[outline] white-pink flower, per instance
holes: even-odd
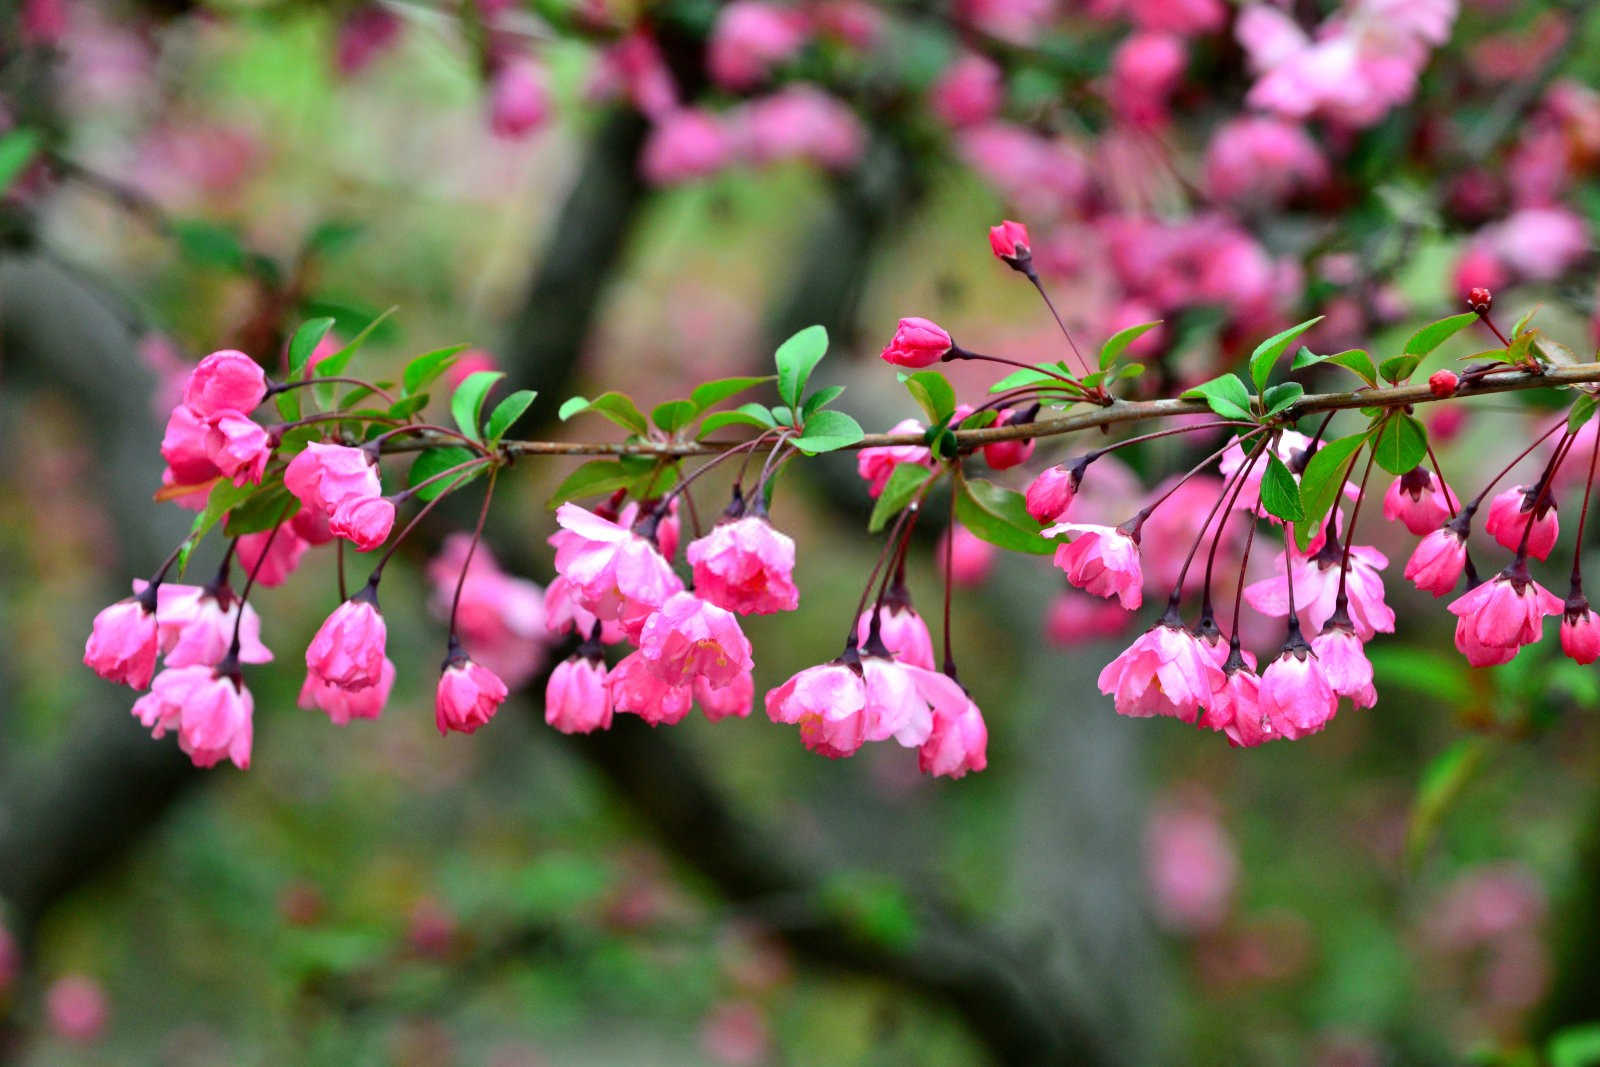
[[[575,603],[602,621],[616,620],[630,637],[637,637],[647,618],[684,586],[655,545],[623,527],[570,502],[562,504],[555,517],[562,530],[550,538],[556,549],[555,569],[567,582]]]
[[[1097,683],[1101,692],[1113,696],[1117,713],[1138,718],[1166,714],[1193,724],[1225,681],[1221,668],[1192,631],[1165,620],[1144,633],[1101,671]]]

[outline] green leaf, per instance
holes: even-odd
[[[227,536],[232,537],[268,530],[291,517],[300,509],[300,501],[279,483],[256,492],[243,502],[229,510],[226,517],[225,530]]]
[[[354,356],[380,325],[397,311],[397,307],[391,306],[366,324],[346,345],[337,352],[321,361],[314,370],[315,376],[337,376],[343,374],[345,368]],[[335,388],[334,383],[314,385],[313,389],[319,404],[326,408],[332,404]]]
[[[1594,394],[1582,393],[1569,411],[1568,426],[1569,431],[1574,433],[1586,423],[1595,413],[1598,401]]]
[[[327,220],[317,225],[307,237],[305,243],[305,249],[308,254],[321,257],[333,257],[364,235],[366,227],[362,223],[342,220]]]
[[[592,411],[605,417],[614,423],[634,433],[642,435],[648,433],[649,423],[630,397],[620,392],[610,391],[590,401],[580,396],[570,398],[562,404],[557,415],[563,422],[580,413]]]
[[[697,412],[706,410],[730,397],[760,384],[773,380],[773,376],[758,376],[733,377],[706,382],[696,387],[691,393],[691,400],[695,405]]]
[[[500,401],[491,413],[485,431],[485,438],[492,445],[497,444],[514,423],[524,414],[534,401],[537,395],[535,390],[518,390]]]
[[[1316,356],[1302,345],[1292,364],[1292,369],[1299,369],[1320,363],[1333,363],[1351,371],[1369,385],[1376,385],[1377,371],[1369,354],[1363,349],[1349,349],[1331,355]]]
[[[1118,369],[1113,376],[1113,380],[1121,380],[1135,378],[1144,375],[1146,368],[1143,363],[1131,363],[1125,364]]]
[[[1108,370],[1120,355],[1138,338],[1148,331],[1162,325],[1161,321],[1157,320],[1127,327],[1111,336],[1103,345],[1099,354],[1099,369]]]
[[[980,429],[995,424],[999,418],[999,412],[992,408],[988,408],[974,413],[963,418],[956,428],[960,430]]]
[[[896,465],[875,504],[869,520],[868,531],[874,533],[881,531],[889,520],[903,509],[926,483],[938,473],[937,469],[916,463],[904,462]]]
[[[775,354],[778,393],[781,399],[792,408],[798,407],[811,373],[826,353],[829,339],[826,329],[820,325],[813,325],[800,330],[781,344]]]
[[[221,478],[213,485],[204,507],[192,522],[189,533],[180,549],[177,561],[178,575],[183,574],[192,551],[231,508],[243,502],[256,492],[258,487],[254,485],[235,486],[229,479]]]
[[[691,400],[671,400],[658,405],[652,410],[651,417],[656,426],[668,434],[674,433],[692,420],[698,411]]]
[[[1262,342],[1254,351],[1249,362],[1250,373],[1258,392],[1264,391],[1266,383],[1277,360],[1294,340],[1322,320],[1325,316],[1318,316],[1287,329]]]
[[[1204,398],[1215,413],[1226,419],[1254,419],[1250,409],[1251,397],[1244,381],[1235,374],[1228,373],[1194,387],[1182,394],[1183,398]]]
[[[291,379],[300,377],[302,372],[307,368],[312,352],[334,326],[335,320],[331,317],[322,317],[308,320],[300,325],[291,339],[288,350],[289,375]]]
[[[597,459],[580,465],[558,486],[548,503],[551,510],[566,501],[635,487],[641,480],[651,477],[656,467],[656,462],[648,457],[630,457],[615,460]]]
[[[1305,518],[1299,489],[1292,474],[1277,456],[1269,453],[1261,484],[1260,496],[1263,507],[1269,513],[1288,522],[1300,522]]]
[[[408,476],[408,486],[415,486],[433,477],[476,458],[475,453],[461,446],[448,446],[426,450],[418,454],[411,467]],[[416,499],[423,501],[433,500],[454,484],[455,478],[443,477],[417,492]],[[481,467],[473,471],[462,473],[474,478],[483,472]]]
[[[801,418],[803,422],[818,411],[822,410],[844,393],[846,386],[830,386],[813,392],[805,401],[801,411]]]
[[[407,419],[424,409],[429,401],[429,393],[419,393],[408,396],[404,396],[395,402],[387,411],[386,417],[394,419]]]
[[[245,263],[246,255],[240,239],[231,229],[203,219],[176,219],[168,225],[184,258],[201,267],[226,270],[240,270]]]
[[[924,370],[900,376],[907,390],[927,415],[930,424],[946,422],[955,411],[957,400],[954,388],[941,372],[931,370]]]
[[[481,411],[488,393],[499,380],[506,376],[502,371],[479,371],[467,376],[458,386],[451,399],[451,413],[458,427],[471,440],[481,440],[480,431]]]
[[[1021,494],[986,481],[960,477],[957,481],[955,507],[957,519],[979,538],[1006,549],[1036,555],[1050,554],[1056,549],[1055,543],[1039,535],[1040,525],[1027,511],[1024,498]]]
[[[1382,361],[1377,368],[1383,379],[1393,384],[1398,384],[1409,378],[1420,362],[1421,357],[1416,355],[1399,355]]]
[[[731,425],[748,425],[766,429],[773,428],[776,424],[770,413],[762,405],[747,405],[736,410],[714,412],[706,416],[698,430],[697,438],[703,439],[718,430]],[[758,413],[745,409],[751,407],[760,409]]]
[[[1378,465],[1392,474],[1402,475],[1421,464],[1427,455],[1427,434],[1422,424],[1411,415],[1392,414],[1383,421],[1377,432],[1374,443],[1374,456]]]
[[[996,382],[989,389],[989,393],[996,393],[1026,385],[1053,385],[1076,396],[1076,392],[1061,379],[1061,374],[1068,372],[1063,362],[1036,364],[1038,369],[1026,368],[1015,371]],[[1085,385],[1094,385],[1093,381],[1083,379]]]
[[[1424,770],[1412,808],[1407,831],[1407,857],[1410,864],[1415,865],[1429,846],[1448,810],[1477,771],[1490,751],[1490,740],[1480,736],[1462,737],[1432,760]]]
[[[955,435],[946,424],[937,424],[928,428],[925,434],[925,440],[934,456],[940,459],[954,459],[959,453],[959,443]]]
[[[463,343],[432,350],[415,357],[407,363],[402,373],[402,393],[407,396],[416,395],[424,390],[455,363],[457,355],[469,346]]]
[[[1478,316],[1473,312],[1466,312],[1425,325],[1409,338],[1402,351],[1407,355],[1426,356],[1459,331],[1474,322]]]
[[[793,444],[803,452],[813,454],[831,451],[854,444],[864,438],[864,431],[854,418],[840,411],[825,410],[816,413],[806,421],[801,436],[792,440]]]
[[[1295,526],[1296,541],[1304,551],[1338,496],[1345,481],[1346,469],[1354,455],[1368,439],[1369,433],[1364,431],[1322,444],[1307,463],[1300,477],[1299,490],[1302,516]]]
[[[41,147],[42,139],[38,131],[25,127],[12,130],[0,136],[0,195],[4,194],[29,165]]]
[[[1565,1027],[1553,1035],[1548,1042],[1546,1056],[1550,1067],[1600,1067],[1600,1022],[1589,1022]]]
[[[1285,382],[1270,387],[1262,394],[1262,402],[1265,408],[1264,417],[1271,417],[1284,411],[1304,395],[1304,388],[1298,382]]]

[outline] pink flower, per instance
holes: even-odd
[[[1463,535],[1451,526],[1445,526],[1427,535],[1417,546],[1405,567],[1404,576],[1422,590],[1430,592],[1437,598],[1455,590],[1465,566],[1466,549]]]
[[[775,530],[763,515],[747,515],[730,522],[723,522],[687,547],[687,561],[692,565],[695,591],[712,604],[742,614],[767,614],[796,609],[800,596],[793,580],[795,545],[791,538]]]
[[[735,130],[740,146],[740,154],[750,162],[759,165],[791,159],[803,159],[832,170],[841,170],[856,163],[864,151],[867,138],[865,129],[850,107],[833,96],[807,85],[794,85],[749,103],[736,116]]]
[[[513,57],[501,63],[491,77],[489,106],[490,110],[490,127],[495,136],[506,139],[517,139],[527,135],[543,125],[549,115],[549,100],[543,70],[530,56]]]
[[[96,615],[84,651],[84,663],[106,680],[141,690],[150,685],[158,650],[157,610],[152,597],[124,599],[105,608]]]
[[[895,335],[881,353],[881,358],[889,363],[910,369],[922,369],[938,362],[953,349],[953,341],[946,331],[928,319],[917,317],[900,318]]]
[[[335,725],[347,725],[351,719],[375,719],[380,717],[390,695],[397,672],[392,661],[384,657],[378,682],[360,689],[350,690],[328,683],[309,673],[304,680],[297,702],[302,709],[319,709],[326,713]]]
[[[1222,670],[1192,631],[1165,619],[1136,639],[1131,646],[1102,669],[1097,682],[1100,691],[1113,697],[1118,714],[1136,717],[1170,715],[1190,724],[1196,722],[1202,708],[1210,704],[1213,694],[1225,684]]]
[[[361,551],[369,551],[386,542],[395,520],[396,510],[393,501],[380,497],[349,498],[339,504],[330,518],[330,529],[334,534],[351,542]]]
[[[998,112],[1004,99],[1003,75],[998,65],[981,53],[963,52],[940,76],[929,91],[929,106],[934,115],[949,126],[960,127],[986,121]]]
[[[1587,600],[1580,598],[1569,600],[1565,608],[1559,633],[1561,646],[1565,655],[1583,665],[1588,665],[1600,657],[1600,616],[1589,607]]]
[[[240,641],[239,661],[243,663],[256,664],[271,662],[274,656],[260,641],[261,620],[254,607],[244,603],[228,588],[201,587],[164,582],[158,589],[156,614],[165,667],[214,666],[221,662],[231,646],[236,624]],[[142,594],[146,587],[142,581],[135,581],[134,589]]]
[[[552,672],[547,683],[545,702],[545,722],[564,734],[588,733],[598,729],[608,729],[612,721],[612,708],[608,690],[606,665],[599,656],[578,653],[559,663]]]
[[[669,185],[709,176],[725,168],[732,160],[733,144],[729,133],[717,118],[701,110],[684,108],[662,115],[653,127],[641,153],[640,168],[645,179],[654,185]]]
[[[1053,643],[1062,647],[1072,647],[1083,641],[1107,638],[1119,635],[1127,628],[1130,616],[1118,605],[1070,591],[1063,591],[1051,601],[1047,610],[1044,627],[1046,637]]]
[[[613,711],[637,714],[652,725],[672,725],[682,720],[692,708],[693,697],[692,686],[667,683],[655,672],[640,652],[636,651],[623,658],[610,672],[607,681]]]
[[[1494,496],[1484,528],[1502,546],[1514,552],[1520,549],[1526,534],[1528,554],[1540,560],[1547,559],[1559,536],[1559,525],[1555,507],[1549,491],[1543,493],[1543,501],[1535,508],[1535,501],[1542,495],[1536,487],[1516,486]]]
[[[1064,515],[1072,502],[1080,479],[1078,474],[1058,465],[1048,468],[1036,476],[1026,491],[1025,500],[1027,511],[1040,524],[1053,523]]]
[[[1390,486],[1383,500],[1383,516],[1390,521],[1401,521],[1413,535],[1423,536],[1434,532],[1451,517],[1454,498],[1447,485],[1436,481],[1428,471],[1419,467],[1396,479]]]
[[[921,445],[897,445],[866,448],[859,451],[857,458],[859,476],[869,483],[869,494],[873,499],[879,496],[891,477],[895,467],[902,463],[914,463],[932,468],[933,464],[930,449]],[[915,419],[906,419],[889,429],[891,434],[922,434],[926,428]]]
[[[735,0],[722,8],[713,27],[708,47],[707,65],[712,78],[721,87],[733,90],[749,89],[764,80],[771,68],[787,60],[805,44],[809,31],[808,21],[802,12],[758,0]]]
[[[1283,576],[1284,554],[1279,552],[1274,564],[1276,575],[1248,585],[1244,591],[1245,599],[1257,610],[1270,617],[1287,619],[1289,608],[1289,579],[1293,579],[1295,607],[1305,630],[1318,633],[1336,611],[1342,550],[1336,545],[1330,545],[1311,558],[1295,554],[1289,561],[1289,577]],[[1352,546],[1349,551],[1349,571],[1345,580],[1349,616],[1357,634],[1363,640],[1369,640],[1377,632],[1392,633],[1396,617],[1384,600],[1384,590],[1379,571],[1387,567],[1387,558],[1371,546]]]
[[[1072,584],[1094,595],[1118,598],[1124,608],[1134,610],[1142,604],[1142,576],[1138,543],[1121,529],[1102,525],[1078,523],[1066,523],[1047,528],[1042,533],[1049,538],[1063,533],[1078,535],[1072,542],[1059,545],[1054,554],[1054,565],[1064,571]]]
[[[1512,577],[1504,573],[1464,594],[1449,605],[1449,610],[1459,618],[1455,643],[1471,665],[1477,667],[1509,662],[1521,646],[1537,642],[1542,637],[1543,616],[1563,613],[1563,602],[1534,581],[1525,577],[1525,570],[1522,576]]]
[[[211,457],[210,442],[210,428],[204,416],[188,405],[180,405],[172,411],[164,431],[160,450],[171,471],[175,485],[199,485],[217,477],[220,473]]]
[[[638,111],[649,118],[658,119],[679,106],[677,86],[656,42],[647,30],[636,30],[603,51],[595,74],[588,89],[590,95],[605,99],[623,91]]]
[[[647,618],[684,586],[655,546],[636,534],[569,502],[557,509],[557,520],[562,530],[550,538],[557,549],[555,562],[558,573],[569,581],[575,603],[602,621],[617,620],[629,637],[637,637]]]
[[[327,515],[321,511],[302,507],[290,520],[290,530],[312,546],[320,546],[331,542],[334,538]]]
[[[917,747],[927,741],[933,728],[932,715],[928,701],[922,696],[917,677],[919,670],[870,651],[859,658],[865,688],[865,701],[862,716],[861,734],[864,741],[880,741],[893,738],[904,747]]]
[[[1292,741],[1322,730],[1337,711],[1337,697],[1321,669],[1319,661],[1302,643],[1299,648],[1286,648],[1262,671],[1257,703],[1263,716],[1276,732]]]
[[[207,458],[223,475],[232,479],[235,485],[256,484],[260,482],[272,450],[266,431],[251,419],[236,412],[223,412],[209,420],[206,440]]]
[[[1122,4],[1131,20],[1143,30],[1188,35],[1209,33],[1221,28],[1227,19],[1226,5],[1220,0],[1122,0]]]
[[[1181,82],[1188,59],[1186,47],[1181,39],[1170,34],[1136,33],[1124,39],[1113,52],[1107,92],[1112,109],[1124,122],[1137,126],[1157,126],[1166,122],[1168,98]]]
[[[949,553],[951,579],[957,586],[974,587],[986,581],[993,568],[997,553],[995,546],[975,535],[963,525],[958,523],[941,534],[935,549],[935,564],[942,569]]]
[[[1500,262],[1518,276],[1537,281],[1552,281],[1562,276],[1591,250],[1591,242],[1588,228],[1581,216],[1565,206],[1524,208],[1482,231],[1479,237],[1487,241]]]
[[[1240,664],[1235,666],[1224,665],[1225,684],[1213,696],[1213,703],[1203,721],[1204,725],[1224,731],[1231,745],[1238,747],[1255,747],[1275,737],[1270,723],[1261,709],[1259,700],[1260,676],[1248,665]]]
[[[86,976],[74,974],[63,977],[51,984],[46,996],[46,1009],[51,1029],[60,1037],[72,1042],[83,1044],[93,1043],[103,1036],[108,1020],[108,1004],[104,989],[98,982]],[[32,3],[29,8],[37,8],[43,5]]]
[[[284,485],[306,508],[315,510],[331,518],[340,506],[348,500],[380,497],[382,493],[381,481],[375,464],[363,449],[334,444],[312,442],[289,462],[284,474]]]
[[[805,747],[831,758],[851,756],[863,743],[864,711],[866,704],[866,688],[863,675],[840,660],[799,671],[781,686],[766,693],[764,706],[772,722],[799,725]]]
[[[338,29],[335,51],[335,64],[341,76],[350,77],[358,74],[397,42],[404,24],[397,14],[374,2],[355,8],[341,22]]]
[[[488,546],[481,543],[473,554],[464,579],[456,612],[456,631],[466,653],[501,677],[511,689],[521,688],[545,659],[547,639],[546,592],[535,583],[502,572]],[[429,608],[441,620],[448,619],[471,539],[466,533],[447,536],[438,555],[426,567],[430,589]]]
[[[722,687],[713,686],[705,677],[696,677],[693,686],[695,697],[709,721],[715,722],[730,717],[747,718],[752,708],[754,697],[754,685],[752,672],[747,670],[738,674],[731,683]]]
[[[930,670],[934,668],[932,639],[926,623],[910,604],[909,597],[901,590],[902,599],[895,599],[895,590],[891,588],[890,595],[878,609],[878,639],[899,662]],[[872,620],[871,608],[859,617],[857,628],[857,642],[864,647],[869,640]]]
[[[252,739],[253,698],[237,676],[220,673],[210,665],[165,668],[153,681],[151,691],[134,704],[132,712],[159,739],[169,730],[177,730],[180,747],[198,767],[211,767],[225,757],[241,769],[249,768]]]
[[[1158,920],[1169,929],[1192,934],[1215,929],[1226,921],[1237,874],[1237,858],[1229,836],[1215,815],[1205,807],[1190,804],[1183,807],[1166,807],[1152,816],[1145,835],[1145,864]]]
[[[981,771],[986,768],[987,728],[980,710],[958,681],[941,673],[913,668],[911,673],[921,698],[928,703],[932,711],[932,726],[927,739],[920,745],[918,753],[919,767],[923,774],[960,778],[970,771]]]
[[[283,524],[275,534],[270,529],[240,536],[236,543],[236,556],[245,573],[253,574],[258,585],[270,588],[280,586],[297,567],[303,555],[310,546],[308,542],[297,534],[289,524]]]
[[[377,607],[375,591],[370,586],[342,603],[324,622],[306,649],[307,672],[319,683],[354,691],[381,684],[387,634],[385,621]]]
[[[993,442],[983,446],[982,451],[985,461],[992,469],[1002,470],[1017,466],[1027,461],[1033,453],[1036,443],[1035,439],[1017,439]],[[1001,410],[996,426],[1005,426],[1031,420],[1031,414],[1018,413],[1010,409]]]
[[[1208,148],[1205,164],[1206,190],[1214,200],[1230,203],[1279,204],[1295,193],[1320,187],[1329,179],[1329,169],[1316,144],[1303,126],[1266,116],[1248,116],[1228,121],[1216,131]]]
[[[645,623],[639,637],[639,650],[649,668],[670,685],[687,686],[698,677],[719,688],[732,684],[739,674],[752,668],[751,646],[732,613],[691,593],[679,591],[667,599]]]
[[[1350,698],[1354,707],[1369,708],[1375,705],[1377,696],[1373,681],[1373,669],[1365,654],[1362,642],[1351,627],[1335,623],[1326,628],[1312,642],[1312,650],[1318,660],[1322,674],[1336,695]]]
[[[202,419],[226,412],[247,414],[262,403],[266,395],[267,387],[264,373],[259,364],[241,351],[223,350],[207,355],[192,371],[184,388],[183,403]]]
[[[452,730],[470,734],[488,723],[508,695],[506,684],[490,670],[458,651],[450,659],[440,677],[436,692],[436,725],[442,737]]]

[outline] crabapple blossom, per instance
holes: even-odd
[[[1359,708],[1370,708],[1376,703],[1377,695],[1373,682],[1373,668],[1366,656],[1362,642],[1351,626],[1333,621],[1311,643],[1312,650],[1318,660],[1323,676],[1336,694],[1351,699],[1353,706]]]
[[[1564,602],[1522,573],[1505,572],[1469,591],[1447,606],[1458,618],[1455,643],[1471,665],[1477,667],[1509,662],[1523,645],[1535,643],[1542,637],[1543,617],[1563,613]]]
[[[1117,598],[1125,609],[1135,610],[1141,605],[1143,583],[1138,541],[1120,528],[1084,523],[1065,523],[1046,528],[1043,533],[1047,538],[1066,533],[1078,535],[1070,542],[1060,544],[1054,554],[1054,564],[1065,572],[1073,585],[1097,596]]]
[[[1403,575],[1420,589],[1431,593],[1437,598],[1452,592],[1459,582],[1466,563],[1465,533],[1452,524],[1437,529],[1422,539],[1408,561]]]
[[[1113,637],[1125,632],[1131,617],[1120,605],[1071,591],[1063,591],[1051,600],[1045,619],[1045,636],[1052,642],[1062,647],[1074,647],[1081,641]]]
[[[550,539],[556,547],[556,572],[568,580],[574,603],[602,621],[616,620],[630,637],[636,637],[650,615],[657,611],[673,594],[683,591],[683,584],[654,544],[637,534],[572,503],[565,503],[557,510],[557,523],[563,528]]]
[[[1494,496],[1484,528],[1502,546],[1514,552],[1521,550],[1526,536],[1526,552],[1539,560],[1547,559],[1559,538],[1559,524],[1554,503],[1548,491],[1530,486],[1516,486]]]
[[[1113,697],[1117,713],[1138,718],[1166,714],[1192,724],[1225,681],[1223,672],[1192,631],[1166,618],[1140,636],[1101,671],[1097,683],[1101,692]]]
[[[953,350],[954,344],[949,333],[932,321],[921,317],[900,318],[895,335],[881,353],[881,358],[886,362],[909,369],[922,369],[937,363]]]
[[[1337,712],[1337,696],[1324,673],[1320,662],[1303,641],[1282,651],[1261,672],[1257,704],[1263,717],[1276,732],[1289,739],[1294,740],[1322,730]]]
[[[307,540],[299,535],[291,525],[286,523],[274,530],[266,530],[240,536],[235,543],[235,555],[246,574],[253,575],[256,584],[271,588],[282,585],[298,566],[303,555],[311,546]]]
[[[929,90],[929,107],[935,116],[954,129],[989,120],[997,114],[1004,100],[1005,92],[1003,74],[999,66],[986,56],[973,52],[965,52],[948,66]]]
[[[1565,655],[1583,665],[1592,664],[1600,655],[1600,618],[1581,595],[1567,601],[1559,631],[1560,643]]]
[[[180,747],[198,767],[207,768],[228,757],[239,769],[248,769],[251,755],[253,702],[250,692],[235,675],[212,666],[198,665],[166,668],[153,680],[150,692],[136,701],[131,712],[159,739],[169,730],[177,731]]]
[[[490,127],[495,136],[507,139],[521,138],[542,126],[548,117],[550,105],[543,69],[531,57],[514,57],[501,62],[491,78],[489,103]]]
[[[442,737],[452,730],[470,734],[488,723],[508,695],[506,684],[491,671],[462,653],[456,652],[450,658],[443,669],[436,689],[435,724]]]
[[[395,521],[396,511],[394,503],[385,497],[373,497],[347,498],[338,505],[330,517],[329,526],[332,533],[351,542],[360,551],[370,551],[386,541]]]
[[[1026,509],[1033,518],[1042,524],[1053,523],[1064,515],[1070,506],[1081,478],[1081,471],[1067,469],[1059,465],[1047,468],[1035,477],[1028,487],[1025,496]]]
[[[1313,139],[1302,126],[1267,116],[1246,116],[1227,122],[1215,132],[1205,159],[1206,190],[1217,201],[1242,203],[1283,201],[1296,192],[1318,188],[1329,179],[1329,167]]]
[[[607,668],[602,658],[580,652],[559,663],[551,673],[546,687],[545,708],[545,722],[562,733],[586,733],[611,727],[612,708],[607,681]]]
[[[731,684],[739,674],[752,668],[751,646],[731,612],[692,593],[678,592],[669,597],[646,621],[639,636],[639,652],[648,667],[664,681],[673,685],[686,686],[699,676],[718,688]]]
[[[932,640],[927,624],[911,605],[909,597],[902,588],[897,591],[892,586],[890,593],[877,609],[878,639],[899,662],[931,670],[935,667]],[[874,610],[870,608],[857,621],[857,642],[863,646],[870,640]]]
[[[893,738],[905,747],[917,747],[927,740],[933,726],[930,706],[919,689],[914,668],[877,653],[869,646],[859,659],[865,688],[865,699],[861,732],[864,741],[880,741]]]
[[[672,725],[682,720],[691,710],[693,699],[692,685],[665,682],[639,651],[635,651],[622,659],[609,673],[607,681],[611,704],[614,711],[636,714],[652,725]]]
[[[959,682],[945,674],[931,670],[909,669],[920,697],[927,702],[933,714],[930,733],[918,749],[919,768],[923,774],[960,778],[970,771],[983,771],[987,765],[987,727],[980,710]]]
[[[395,664],[385,656],[377,682],[359,689],[351,690],[329,683],[310,673],[305,678],[298,699],[298,706],[307,710],[317,709],[326,713],[333,724],[346,725],[352,719],[377,719],[387,704],[396,676]]]
[[[273,661],[273,654],[260,640],[261,620],[254,607],[242,602],[227,586],[203,587],[164,582],[157,591],[157,614],[164,665],[170,668],[198,665],[213,666],[221,662],[231,647],[236,627],[240,644],[238,658],[241,663],[261,664]],[[134,583],[135,592],[143,593],[147,586],[141,580]]]
[[[222,350],[206,356],[191,372],[183,392],[183,404],[202,419],[227,412],[248,414],[263,402],[267,393],[267,383],[261,366],[244,353],[234,350]]]
[[[730,133],[716,116],[698,109],[680,108],[660,116],[646,141],[640,157],[640,171],[653,185],[671,185],[717,173],[732,161],[733,141]]]
[[[271,449],[266,431],[252,420],[238,413],[225,411],[211,418],[207,423],[206,444],[206,457],[224,477],[232,478],[234,485],[257,484],[261,481]]]
[[[709,721],[715,722],[728,717],[745,718],[750,714],[754,699],[754,680],[750,670],[739,673],[728,685],[720,687],[714,686],[703,676],[696,676],[693,685],[694,696]]]
[[[990,228],[989,239],[991,249],[997,258],[1011,266],[1020,268],[1023,264],[1031,260],[1031,248],[1029,235],[1025,225],[1008,219],[997,225]]]
[[[786,61],[805,44],[809,33],[808,21],[802,11],[759,0],[735,0],[720,10],[708,44],[707,65],[713,80],[721,87],[732,90],[748,89],[765,80],[771,68]]]
[[[1214,929],[1226,921],[1237,874],[1237,857],[1225,830],[1209,808],[1191,802],[1183,805],[1165,805],[1152,816],[1145,835],[1145,863],[1158,919],[1170,929],[1192,934]]]
[[[1436,398],[1445,399],[1454,395],[1459,384],[1459,377],[1452,371],[1448,369],[1441,369],[1431,374],[1428,380],[1431,392]]]
[[[859,749],[864,740],[866,689],[862,674],[841,660],[801,670],[780,686],[767,692],[764,701],[768,716],[774,722],[799,726],[803,743],[809,749],[831,758],[848,757]]]
[[[454,605],[455,631],[466,653],[503,679],[510,688],[521,688],[545,660],[547,639],[546,592],[535,583],[503,572],[488,545],[480,544],[472,550],[470,535],[457,533],[446,538],[437,556],[429,562],[426,572],[430,587],[429,608],[438,619],[449,620]],[[459,579],[460,599],[454,596]]]
[[[312,441],[289,462],[284,474],[284,486],[306,508],[320,513],[331,520],[341,505],[348,501],[381,497],[382,487],[377,467],[365,449]]]
[[[1208,710],[1204,724],[1224,732],[1230,744],[1236,747],[1255,747],[1277,736],[1260,705],[1260,691],[1261,679],[1254,668],[1241,664],[1224,666],[1225,684],[1213,695],[1213,705]]]
[[[156,597],[140,595],[108,606],[96,614],[84,653],[84,663],[106,680],[141,690],[150,685],[159,647]]]
[[[800,596],[793,580],[795,545],[793,540],[773,527],[763,515],[748,515],[722,522],[687,547],[686,557],[693,569],[694,588],[708,602],[739,614],[768,614],[796,609]]]
[[[318,685],[330,685],[353,691],[380,684],[382,679],[387,631],[384,619],[376,604],[376,596],[370,586],[340,605],[323,623],[308,646],[306,656],[308,673]]]
[[[983,446],[982,451],[986,463],[994,470],[1003,470],[1020,465],[1030,459],[1037,442],[1031,438],[991,442]],[[1003,426],[1032,422],[1032,413],[1018,413],[1006,408],[1002,410],[995,425]]]
[[[933,466],[932,454],[925,445],[891,445],[863,448],[857,455],[857,467],[860,477],[868,483],[868,495],[875,499],[881,494],[897,466],[902,463],[913,463],[929,467]],[[926,428],[916,419],[908,419],[894,425],[888,432],[893,435],[910,434],[922,434]]]
[[[1293,602],[1304,628],[1318,633],[1338,609],[1342,552],[1330,543],[1313,557],[1291,552],[1288,562],[1289,576],[1284,576],[1285,553],[1278,554],[1274,563],[1275,575],[1246,586],[1243,596],[1252,607],[1271,618],[1287,618],[1289,611],[1289,581],[1294,583]],[[1343,589],[1348,601],[1348,613],[1357,635],[1365,642],[1378,632],[1392,633],[1396,616],[1384,601],[1383,582],[1378,572],[1387,567],[1387,558],[1374,547],[1350,545]]]
[[[1396,479],[1387,490],[1383,502],[1383,513],[1386,520],[1402,522],[1413,535],[1424,536],[1436,530],[1452,516],[1455,501],[1447,485],[1435,479],[1427,470],[1418,467]]]

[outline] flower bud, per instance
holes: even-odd
[[[1433,373],[1428,380],[1431,392],[1437,398],[1444,399],[1454,395],[1459,383],[1459,376],[1452,371],[1447,369],[1442,369]]]
[[[1479,286],[1471,289],[1468,294],[1467,301],[1469,309],[1481,315],[1486,313],[1491,309],[1493,299],[1492,292],[1487,288]]]
[[[506,684],[489,669],[458,653],[447,664],[441,675],[436,692],[436,725],[442,736],[452,730],[470,734],[489,722],[508,695]]]
[[[923,369],[939,361],[955,347],[949,333],[928,319],[917,317],[900,318],[894,337],[881,353],[881,358],[892,364],[911,369]]]
[[[997,257],[1015,269],[1021,270],[1031,263],[1031,248],[1028,232],[1024,224],[1005,219],[1001,224],[993,227],[989,231],[989,240],[992,250]]]

